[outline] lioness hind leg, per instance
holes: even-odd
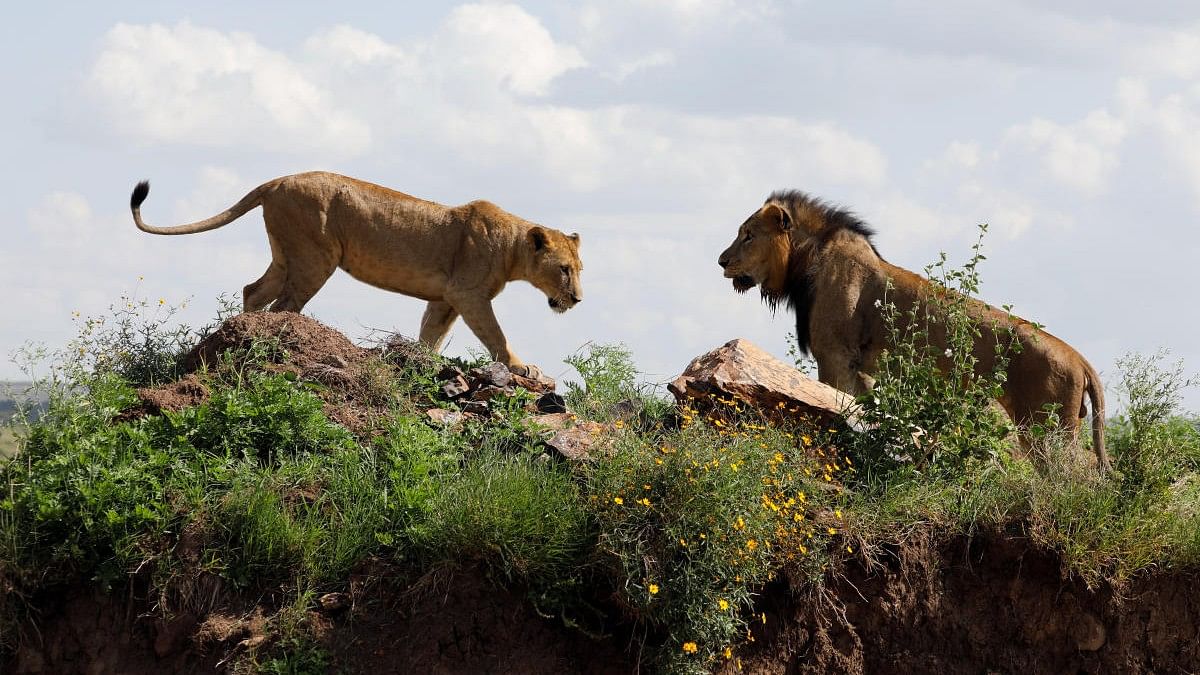
[[[314,258],[299,261],[290,257],[282,292],[271,307],[271,311],[283,311],[300,312],[306,304],[321,288],[337,268],[337,261],[328,261]]]
[[[458,318],[459,314],[449,303],[442,301],[429,301],[421,321],[419,340],[435,351],[439,350],[454,321]]]
[[[243,312],[252,312],[261,310],[277,298],[282,290],[286,279],[286,271],[282,266],[273,261],[265,272],[257,281],[245,286],[243,290]]]

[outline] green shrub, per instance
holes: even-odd
[[[902,311],[888,299],[878,304],[885,323],[890,346],[880,355],[874,388],[857,399],[864,432],[845,439],[860,457],[866,477],[905,466],[924,472],[943,469],[960,470],[968,457],[996,457],[1006,448],[1013,426],[993,402],[1001,394],[1009,358],[1020,346],[1006,326],[990,325],[988,334],[995,336],[995,365],[991,373],[977,374],[974,344],[985,336],[970,303],[980,284],[978,266],[984,259],[981,242],[987,227],[983,224],[971,258],[959,269],[948,268],[946,255],[925,270],[935,289],[926,300]],[[946,347],[935,338],[941,334],[945,339]]]
[[[656,394],[654,385],[637,383],[638,372],[633,363],[630,350],[623,344],[596,344],[590,342],[582,349],[563,361],[577,370],[583,381],[579,383],[568,381],[566,399],[569,409],[586,418],[605,421],[612,419],[618,403],[627,402],[632,403],[645,419],[656,420],[664,416],[672,407],[666,400]]]
[[[695,409],[683,409],[684,425],[680,431],[653,438],[629,431],[618,434],[614,455],[585,468],[585,495],[599,527],[598,553],[635,617],[666,634],[656,662],[667,671],[706,672],[745,636],[754,619],[747,617],[752,595],[783,564],[817,571],[823,565],[825,541],[840,530],[840,514],[825,508],[834,478],[849,471],[849,465],[830,451],[814,447],[814,440],[803,431],[778,428],[728,400],[724,416],[700,420]]]

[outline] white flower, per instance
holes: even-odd
[[[953,353],[951,349],[947,348],[944,353],[947,358],[948,358],[952,357]]]
[[[877,299],[874,302],[874,306],[879,309],[882,305],[881,299]]]

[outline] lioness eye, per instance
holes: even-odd
[[[561,272],[564,274],[569,274],[569,267],[565,265],[564,265],[560,267]]]
[[[747,233],[744,240],[745,242],[749,242],[752,240],[753,236],[751,233]]]

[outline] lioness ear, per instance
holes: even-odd
[[[533,246],[535,251],[541,251],[547,244],[547,236],[544,229],[535,225],[529,230],[527,235],[529,240]]]
[[[580,235],[577,233],[573,233],[570,235],[570,239],[572,239],[577,245],[580,241]]]
[[[777,204],[770,203],[765,205],[760,212],[764,220],[768,223],[777,225],[781,231],[789,231],[792,226],[792,220],[787,211]]]

